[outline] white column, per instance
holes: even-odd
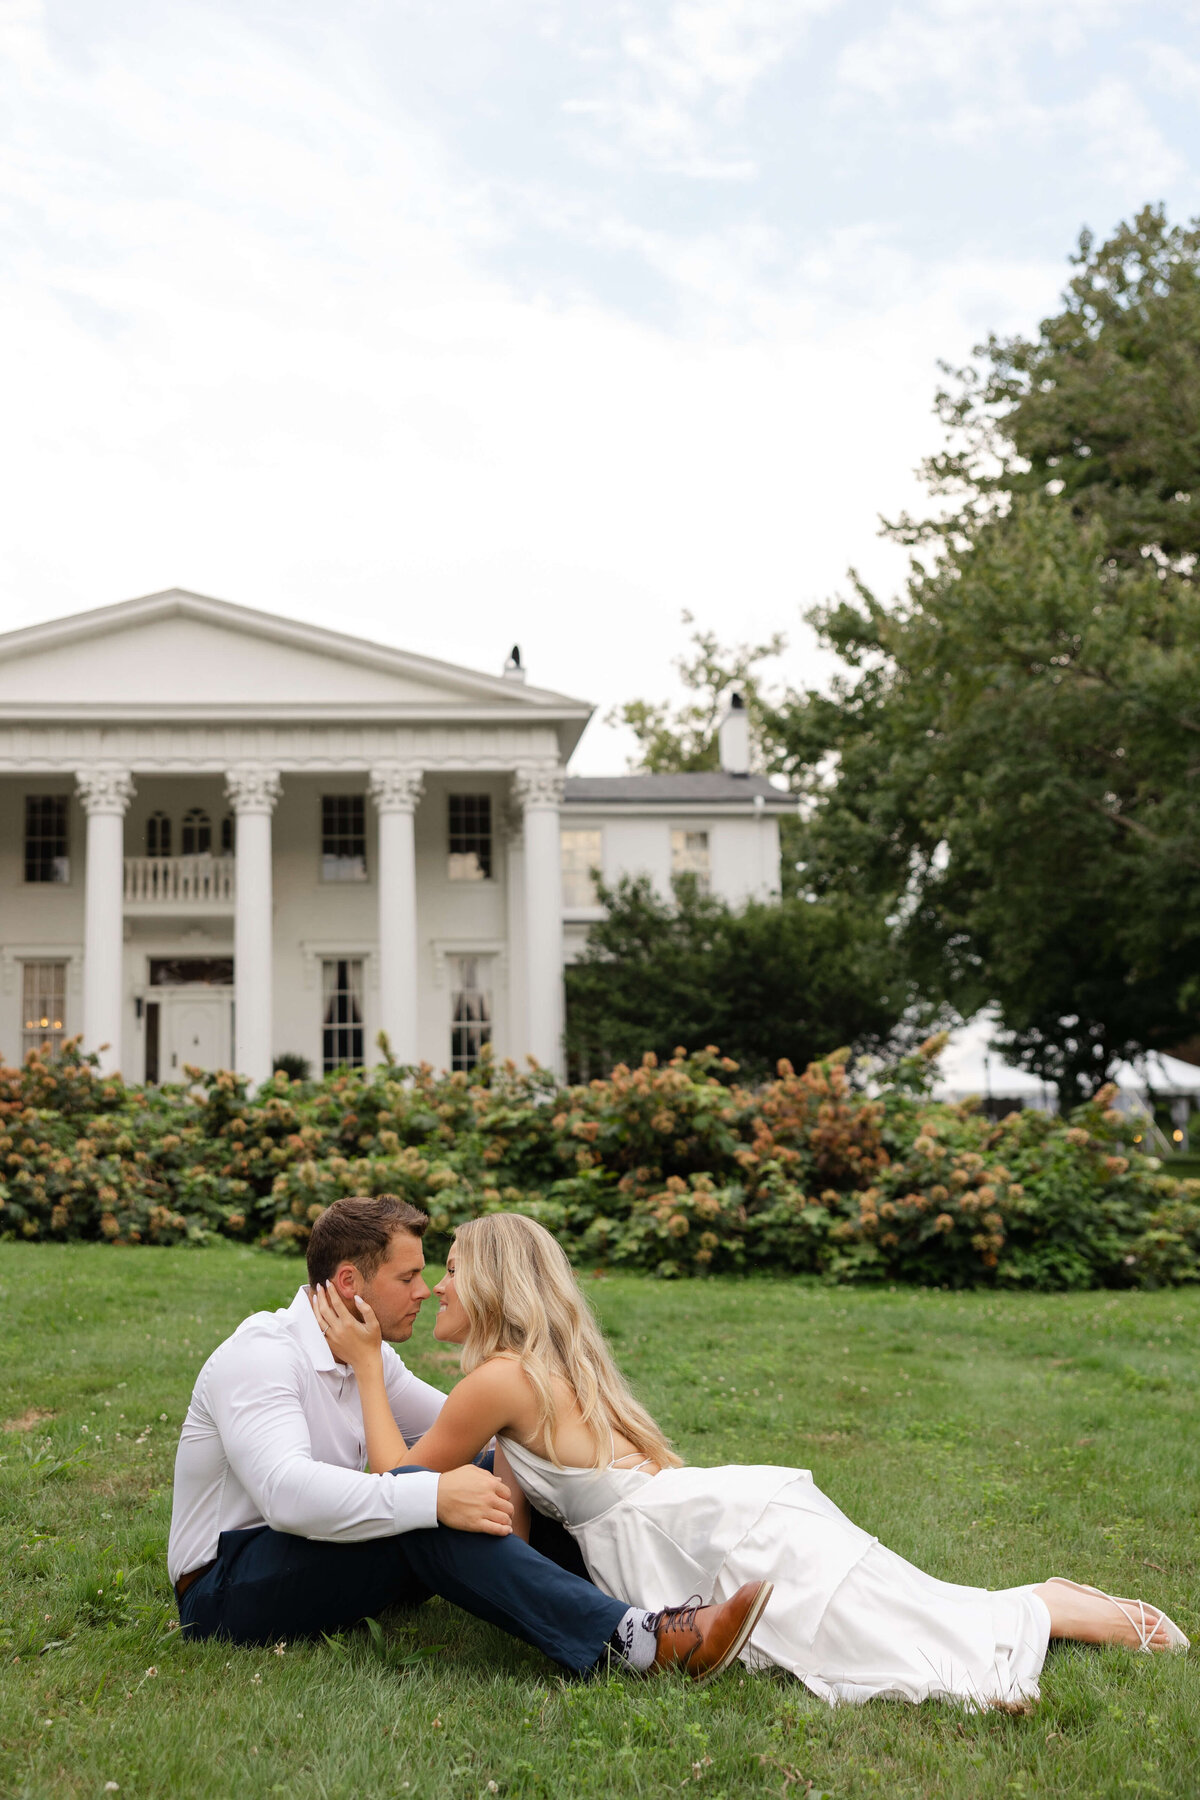
[[[388,1039],[393,1062],[413,1066],[418,1060],[418,956],[414,814],[423,789],[423,774],[419,769],[399,764],[378,765],[370,771],[369,790],[378,814],[378,938],[381,1028]]]
[[[123,825],[125,812],[135,788],[128,770],[107,765],[77,772],[78,794],[87,814],[85,897],[85,938],[83,984],[83,1048],[99,1053],[101,1069],[108,1074],[120,1065],[123,984]]]
[[[557,765],[538,765],[516,770],[513,784],[515,797],[525,811],[524,841],[526,1005],[526,1048],[539,1062],[561,1076],[564,1069],[563,924],[559,809],[563,790],[563,775]]]
[[[273,980],[272,813],[281,788],[278,772],[255,765],[228,770],[225,793],[236,814],[235,981],[235,1063],[237,1071],[256,1085],[270,1078],[273,1071]]]
[[[506,807],[507,921],[507,1028],[503,1053],[519,1060],[525,1056],[528,1046],[526,956],[526,935],[524,815],[517,804]]]

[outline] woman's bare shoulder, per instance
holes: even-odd
[[[529,1410],[531,1393],[518,1363],[497,1359],[491,1359],[462,1377],[451,1390],[444,1407],[431,1431],[436,1434],[443,1426],[451,1431],[483,1432],[485,1438],[522,1420]]]
[[[498,1353],[479,1365],[456,1385],[456,1392],[468,1389],[474,1393],[496,1396],[507,1395],[526,1395],[530,1390],[529,1378],[517,1357],[507,1353]]]

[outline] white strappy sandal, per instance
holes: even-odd
[[[1151,1640],[1160,1628],[1167,1638],[1166,1650],[1180,1652],[1190,1649],[1190,1641],[1175,1623],[1163,1612],[1139,1599],[1119,1598],[1088,1584],[1082,1584],[1063,1577],[1051,1577],[1052,1581],[1078,1591],[1088,1593],[1104,1598],[1119,1609],[1138,1635],[1138,1649],[1147,1653],[1156,1652]]]

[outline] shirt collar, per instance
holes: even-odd
[[[313,1367],[318,1371],[346,1373],[348,1366],[336,1361],[321,1330],[312,1308],[307,1285],[302,1285],[285,1313]]]

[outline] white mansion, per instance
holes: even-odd
[[[282,1052],[305,1057],[315,1071],[371,1059],[382,1027],[398,1060],[468,1068],[486,1040],[500,1053],[562,1066],[562,970],[599,916],[591,876],[647,872],[662,891],[685,869],[731,901],[779,889],[779,815],[795,803],[748,770],[746,721],[737,701],[722,724],[720,774],[570,779],[564,770],[592,712],[588,704],[528,685],[516,655],[496,677],[177,590],[0,635],[0,1052],[10,1057],[76,1033],[131,1080],[181,1080],[183,1065],[230,1066],[261,1081]]]

